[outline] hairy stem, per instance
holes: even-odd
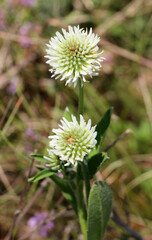
[[[87,203],[88,201],[90,189],[90,182],[88,170],[88,166],[86,162],[82,162],[81,165],[82,172],[85,184],[86,197]]]
[[[86,222],[87,216],[86,207],[84,202],[83,191],[83,182],[79,177],[77,174],[77,197],[78,211],[78,215],[81,228],[82,234],[83,232],[84,240],[87,240],[87,226]],[[78,165],[79,171],[80,169],[80,165]]]

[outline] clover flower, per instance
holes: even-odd
[[[65,166],[67,166],[71,164],[75,166],[77,165],[77,161],[83,161],[85,155],[87,155],[95,145],[97,141],[95,140],[97,133],[95,130],[95,126],[91,127],[91,120],[89,120],[87,124],[81,114],[80,117],[80,125],[77,121],[76,119],[77,118],[72,115],[72,121],[68,121],[64,118],[62,119],[58,129],[53,129],[52,132],[56,134],[48,137],[52,140],[49,143],[51,150],[55,155],[59,157],[60,161],[66,161]]]
[[[100,40],[100,38],[92,32],[92,27],[88,33],[88,31],[78,27],[73,27],[69,26],[68,28],[69,32],[62,28],[63,35],[58,32],[57,31],[56,36],[50,39],[49,44],[47,44],[48,48],[46,51],[47,53],[46,58],[48,58],[47,62],[51,67],[50,71],[55,79],[66,80],[66,85],[72,85],[76,86],[79,78],[81,79],[81,85],[83,85],[83,82],[86,82],[86,76],[91,76],[98,75],[97,71],[99,71],[101,67],[100,61],[101,62],[105,59],[101,55],[102,52],[98,53],[99,48],[97,45]]]

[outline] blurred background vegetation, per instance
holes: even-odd
[[[152,36],[152,0],[61,0],[0,0],[0,7],[0,147],[0,239],[26,239],[35,240],[39,239],[66,240],[82,239],[77,219],[58,189],[52,182],[46,181],[29,185],[27,181],[28,176],[36,173],[35,162],[31,163],[30,154],[34,152],[45,154],[48,143],[48,137],[52,128],[57,126],[67,105],[73,114],[77,115],[77,105],[78,89],[65,87],[63,82],[52,80],[45,61],[45,45],[54,34],[69,25],[79,25],[85,28],[90,28],[101,37],[100,49],[104,51],[103,55],[106,59],[98,77],[92,79],[90,83],[85,83],[85,119],[91,118],[95,125],[109,107],[114,106],[112,121],[103,145],[102,150],[117,139],[117,144],[108,150],[110,159],[101,172],[97,174],[96,179],[108,181],[113,193],[113,206],[123,221],[146,239],[152,240],[152,139],[152,101],[151,97],[152,89],[152,46],[151,42]],[[110,220],[104,240],[132,239],[126,231]],[[47,215],[47,218],[39,216],[40,220],[52,221],[52,225],[47,227],[42,234],[42,224],[38,219],[38,215]]]

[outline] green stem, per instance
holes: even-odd
[[[90,181],[89,176],[87,162],[86,164],[85,160],[84,158],[84,162],[81,163],[81,167],[82,171],[85,184],[85,188],[86,194],[87,204],[88,202],[89,195],[90,189]]]
[[[83,99],[83,86],[81,86],[81,80],[79,77],[79,116],[80,114],[83,115],[83,106],[84,108],[83,104],[84,106]]]
[[[84,201],[83,192],[83,182],[79,177],[77,174],[77,197],[78,211],[78,215],[81,228],[82,234],[83,232],[84,240],[87,240],[87,226],[86,221],[87,217],[86,208]],[[80,168],[80,165],[78,165],[78,168]]]

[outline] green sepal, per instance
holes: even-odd
[[[67,106],[64,112],[64,117],[65,117],[67,121],[71,122],[72,121],[72,117],[68,107]]]
[[[31,158],[32,157],[36,160],[41,162],[45,162],[46,164],[46,162],[50,163],[50,160],[46,159],[45,156],[44,156],[41,154],[31,154]]]
[[[89,196],[88,207],[87,227],[87,240],[102,240],[105,232],[110,215],[112,208],[112,194],[110,189],[108,185],[104,182],[98,181],[100,182],[96,182],[94,186],[91,188]]]
[[[54,173],[53,171],[52,173],[52,171],[48,169],[43,169],[45,170],[40,171],[38,174],[33,177],[28,179],[29,182],[36,182],[45,178],[48,177],[52,176]]]
[[[103,165],[109,158],[107,154],[108,153],[103,152],[102,153],[98,153],[90,158],[89,160],[88,158],[88,166],[89,178],[92,179],[96,173]]]

